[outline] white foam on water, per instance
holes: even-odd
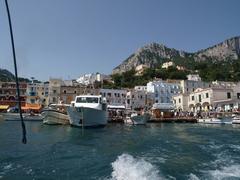
[[[189,180],[200,180],[196,175],[191,173],[188,177]]]
[[[135,158],[132,156],[128,154],[123,154],[119,156],[118,157],[116,161],[112,163],[113,170],[112,175],[112,180],[158,180],[163,179],[163,178],[159,176],[159,172],[155,167],[155,166],[141,158]]]
[[[13,164],[9,164],[5,166],[2,168],[5,170],[10,170],[11,169]]]
[[[240,178],[240,165],[229,165],[231,166],[223,167],[221,168],[216,170],[212,170],[208,171],[208,175],[209,174],[211,178],[219,180],[221,180],[225,178]]]

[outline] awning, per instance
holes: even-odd
[[[125,109],[125,106],[123,105],[108,105],[107,108],[110,109]]]
[[[22,110],[40,110],[41,109],[41,105],[37,104],[26,104],[26,105],[21,107]]]
[[[5,110],[9,108],[9,105],[0,105],[0,110]]]
[[[152,109],[169,110],[171,110],[175,109],[174,104],[170,103],[156,103],[154,104],[153,105]]]

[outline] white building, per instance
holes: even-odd
[[[182,92],[181,87],[179,83],[168,83],[161,80],[159,81],[155,81],[147,83],[147,87],[148,99],[147,101],[152,100],[152,103],[173,103],[172,99],[173,95],[176,95],[181,93]],[[150,105],[149,102],[148,104]]]
[[[81,84],[86,85],[88,85],[93,84],[96,80],[97,82],[97,75],[95,74],[89,73],[91,74],[85,74],[79,77],[76,81]]]
[[[129,109],[142,109],[146,106],[147,94],[147,86],[135,86],[135,88],[134,89],[128,90],[126,98],[126,108]]]
[[[116,89],[100,89],[100,94],[103,95],[101,96],[106,98],[108,104],[111,105],[124,105],[125,107],[126,96],[127,92],[126,90]]]
[[[166,62],[162,64],[162,68],[168,69],[170,67],[176,65],[171,61],[167,62]]]
[[[188,102],[189,97],[188,94],[180,93],[182,94],[174,95],[173,98],[173,102],[176,110],[179,111],[185,111],[183,112],[189,111]]]
[[[201,81],[201,77],[197,74],[189,74],[188,76],[187,74],[187,79],[190,81]]]
[[[234,97],[234,93],[233,89],[229,88],[215,87],[211,87],[213,88],[202,89],[200,88],[198,89],[194,92],[189,95],[189,97],[188,101],[189,101],[188,105],[191,111],[195,111],[204,110],[202,111],[215,110],[219,111],[221,110],[226,111],[234,108],[234,105],[239,102],[240,99],[235,99]]]
[[[181,79],[180,84],[182,91],[182,93],[187,94],[194,92],[196,89],[201,88],[203,89],[208,88],[212,86],[211,83],[201,81],[189,80],[182,80]]]
[[[110,79],[110,76],[98,73],[94,74],[95,73],[91,73],[89,74],[85,74],[79,77],[76,81],[81,84],[84,85],[91,85],[95,83],[96,82],[102,82],[104,80],[110,81],[111,77]]]

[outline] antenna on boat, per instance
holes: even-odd
[[[8,18],[10,31],[11,40],[12,48],[13,58],[14,62],[15,76],[16,86],[17,90],[18,106],[19,111],[20,115],[22,130],[22,135],[23,135],[22,139],[22,143],[25,144],[27,143],[26,133],[26,129],[22,114],[21,107],[20,93],[19,86],[18,76],[17,69],[16,58],[15,51],[14,40],[13,36],[11,20],[10,13],[8,5],[8,1],[6,0],[5,1],[5,3],[7,11]]]

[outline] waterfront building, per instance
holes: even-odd
[[[137,86],[133,89],[131,89],[127,91],[126,98],[126,108],[129,109],[142,109],[146,106],[147,102],[147,86]]]
[[[75,97],[79,95],[99,95],[99,89],[95,89],[91,87],[89,87],[79,84],[74,84],[74,83],[71,85],[65,85],[67,84],[61,85],[60,90],[60,101],[65,104],[70,104],[71,102],[71,101],[75,100]]]
[[[186,94],[182,93],[180,94],[174,95],[173,97],[173,101],[175,108],[178,112],[182,111],[187,112],[185,111],[189,111],[188,102],[189,94]]]
[[[212,110],[223,111],[227,111],[233,109],[234,104],[236,101],[236,100],[233,95],[234,93],[233,89],[229,88],[216,87],[212,87],[212,88],[201,89],[201,88],[195,90],[195,92],[191,93],[190,93],[188,101],[189,101],[188,105],[190,110],[194,112],[195,111],[207,111]]]
[[[181,87],[179,83],[173,83],[165,82],[161,80],[157,80],[159,81],[154,81],[147,83],[147,104],[151,106],[154,104],[152,103],[173,103],[172,97],[175,95],[179,94],[182,92]]]
[[[102,97],[106,98],[108,106],[109,105],[124,105],[125,107],[126,98],[127,90],[119,89],[100,89],[100,93],[102,96]]]
[[[48,100],[48,82],[42,83],[36,83],[32,82],[27,84],[26,97],[26,103],[31,104],[38,104],[44,107],[48,105],[47,98]]]
[[[48,104],[55,104],[60,103],[60,88],[63,84],[64,86],[64,83],[62,79],[58,79],[50,78],[49,81],[49,86],[48,90],[49,88],[48,97]]]
[[[16,83],[14,82],[0,82],[0,105],[6,105],[1,107],[12,107],[17,106],[17,100]],[[27,83],[25,82],[19,82],[20,95],[21,105],[24,106],[26,102],[26,95]]]
[[[192,80],[182,80],[181,79],[180,84],[182,91],[182,93],[187,94],[189,94],[195,91],[196,89],[201,88],[203,89],[208,88],[212,86],[212,84],[208,82],[198,81],[194,80],[190,78],[188,78]]]

